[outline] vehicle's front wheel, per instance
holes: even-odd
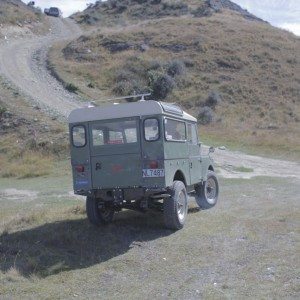
[[[219,191],[219,187],[218,180],[214,172],[212,171],[208,171],[207,180],[202,184],[200,184],[195,187],[196,194],[195,198],[197,203],[199,207],[203,209],[207,209],[211,208],[216,205],[218,199]]]
[[[107,224],[111,222],[112,222],[114,215],[114,211],[112,207],[106,206],[100,206],[100,199],[90,196],[88,196],[86,200],[86,208],[87,216],[90,222],[93,224],[98,226],[102,224]]]
[[[174,181],[171,190],[171,197],[164,200],[164,219],[166,227],[173,230],[178,230],[183,228],[187,216],[188,206],[188,201],[187,192],[184,183],[180,181]]]

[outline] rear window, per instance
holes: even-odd
[[[185,123],[181,121],[166,118],[165,121],[165,137],[167,141],[185,141],[186,139],[186,130]]]
[[[137,143],[138,139],[137,132],[137,124],[136,120],[129,120],[125,121],[103,122],[100,124],[96,124],[92,126],[92,138],[93,146],[117,145],[132,144]]]
[[[53,13],[58,13],[59,12],[58,8],[50,8],[50,12]]]
[[[80,125],[78,126],[74,126],[72,129],[72,140],[73,146],[78,147],[84,147],[86,144],[86,131],[84,126]]]

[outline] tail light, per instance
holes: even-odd
[[[75,170],[79,173],[83,173],[85,169],[83,165],[77,165],[76,167],[75,165]]]
[[[150,161],[149,165],[150,169],[158,169],[158,164],[159,166],[158,161]]]

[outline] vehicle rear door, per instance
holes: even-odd
[[[93,189],[117,188],[124,188],[137,186],[141,186],[141,156],[140,133],[139,125],[140,123],[140,118],[127,118],[125,119],[119,119],[103,121],[97,121],[89,123],[89,132],[91,143],[90,149],[91,155],[92,179]]]

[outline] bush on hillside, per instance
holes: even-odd
[[[198,119],[199,123],[203,125],[205,125],[210,124],[213,120],[214,116],[214,112],[213,111],[210,107],[206,106],[199,108]]]
[[[211,91],[205,103],[208,107],[214,108],[222,102],[222,98],[220,94],[216,91]]]
[[[116,69],[114,76],[114,86],[113,91],[118,95],[126,96],[135,93],[151,92],[153,97],[157,99],[165,99],[173,90],[177,86],[185,86],[189,83],[186,79],[186,70],[185,63],[180,60],[172,60],[168,62],[165,62],[157,60],[148,61],[142,60],[136,57],[129,57],[121,69]]]
[[[168,63],[167,70],[168,75],[172,76],[173,77],[178,76],[182,76],[186,74],[186,68],[184,62],[183,62],[180,60],[172,60],[172,61]]]
[[[77,93],[78,89],[79,91],[78,86],[77,88],[74,84],[70,83],[68,83],[65,85],[65,89],[72,93]]]
[[[154,98],[159,99],[165,99],[168,95],[168,94],[172,92],[172,91],[176,85],[175,81],[174,80],[172,77],[166,74],[160,76],[154,81],[153,86],[153,94]]]

